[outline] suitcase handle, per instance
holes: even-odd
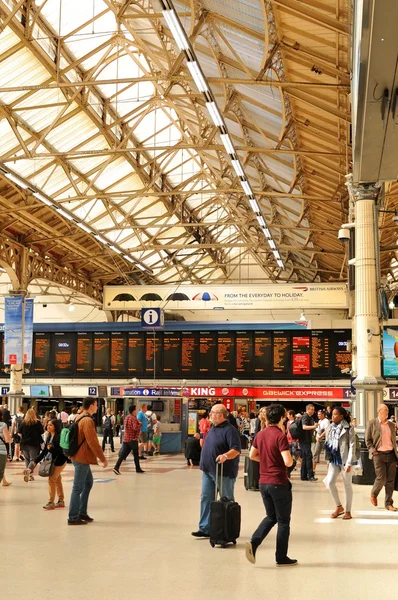
[[[222,498],[223,482],[223,471],[224,467],[223,463],[218,463],[220,462],[216,461],[216,468],[215,489],[215,501],[217,501],[218,492],[218,488],[219,470],[220,470],[220,479],[221,477],[220,484],[220,498]],[[220,469],[219,468],[220,465]]]

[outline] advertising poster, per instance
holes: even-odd
[[[383,333],[383,375],[386,377],[398,377],[398,328],[387,327]]]
[[[194,412],[189,411],[188,416],[188,435],[194,435],[197,431],[197,421],[198,415],[196,411]]]
[[[4,327],[5,333],[4,364],[19,364],[32,362],[33,332],[33,299],[26,299],[25,304],[25,321],[24,344],[22,344],[22,320],[23,296],[11,296],[5,298],[5,323]],[[22,361],[22,346],[24,346],[24,356]]]

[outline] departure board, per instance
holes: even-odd
[[[342,369],[351,369],[352,359],[351,352],[347,350],[347,345],[348,341],[351,341],[351,331],[343,330],[334,330],[332,333],[332,352],[333,356],[332,373],[334,377],[342,376]],[[344,377],[348,377],[346,373]]]
[[[76,370],[77,374],[87,374],[91,373],[92,369],[92,334],[89,332],[77,332],[77,340],[76,363]]]
[[[235,367],[235,336],[233,331],[218,331],[217,348],[217,369],[218,373],[226,373],[233,374]]]
[[[310,367],[311,363],[310,356],[310,335],[301,336],[297,336],[293,335],[292,340],[292,371],[293,375],[304,375],[309,376],[311,372]]]
[[[311,333],[311,373],[313,376],[326,377],[330,374],[330,339],[328,331],[321,331],[313,330]]]
[[[126,374],[127,354],[127,343],[126,336],[125,332],[111,332],[110,337],[110,369],[112,374]]]
[[[274,331],[273,340],[273,373],[279,376],[289,376],[291,372],[290,364],[291,358],[291,349],[290,345],[291,341],[289,332],[284,331]]]
[[[196,332],[188,331],[181,331],[181,370],[182,374],[187,375],[196,373],[198,369],[197,365],[198,363],[198,337]]]
[[[253,370],[253,335],[251,331],[236,331],[236,372],[242,374],[250,374]]]
[[[140,332],[128,332],[128,373],[133,375],[138,374],[143,374],[144,370],[144,361],[145,343],[144,334]]]
[[[75,371],[75,339],[76,341],[75,335],[61,332],[57,332],[54,334],[53,355],[54,359],[53,366],[53,374],[60,376],[72,376]]]
[[[181,372],[181,336],[179,332],[164,332],[163,339],[163,370],[164,374],[177,375]]]
[[[199,373],[216,373],[217,349],[217,333],[213,331],[199,331]]]
[[[50,372],[51,341],[51,334],[47,333],[34,333],[34,369],[35,373],[42,374],[49,374]]]
[[[254,331],[254,370],[255,374],[264,376],[272,374],[272,367],[273,363],[272,354],[272,335],[270,332]]]
[[[161,373],[162,366],[161,362],[162,354],[162,345],[161,338],[159,333],[146,332],[145,355],[145,370],[147,373],[151,373],[155,375]]]
[[[110,337],[108,332],[94,332],[93,339],[93,374],[105,374],[109,373],[110,359]]]

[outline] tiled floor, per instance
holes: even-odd
[[[354,486],[354,519],[350,521],[332,520],[328,516],[334,507],[321,481],[326,466],[320,466],[318,483],[300,482],[293,473],[294,501],[290,549],[289,554],[300,561],[300,566],[288,569],[277,569],[274,564],[275,532],[271,533],[258,552],[256,566],[249,564],[244,556],[244,544],[264,514],[260,494],[244,490],[242,469],[237,482],[236,499],[242,504],[242,532],[237,547],[211,549],[207,540],[194,540],[189,533],[197,528],[201,474],[197,468],[187,468],[183,456],[161,456],[144,461],[145,476],[135,474],[132,459],[122,467],[122,476],[116,477],[110,468],[95,467],[94,472],[96,482],[90,499],[89,512],[96,520],[93,524],[76,528],[66,527],[67,509],[46,512],[41,508],[47,500],[47,482],[39,478],[27,485],[22,478],[22,465],[13,464],[6,473],[13,486],[0,488],[1,598],[23,597],[29,600],[109,599],[164,598],[199,600],[254,599],[349,599],[373,600],[385,593],[395,594],[397,582],[398,530],[398,515],[370,506],[368,486]],[[72,467],[67,467],[64,476],[67,501],[71,491]]]

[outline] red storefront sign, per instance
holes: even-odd
[[[254,398],[260,400],[280,400],[284,399],[297,400],[338,400],[349,399],[351,395],[350,388],[345,388],[285,387],[260,387],[256,388],[248,387],[239,387],[235,388],[229,387],[198,387],[188,387],[188,395],[192,397],[203,397],[242,398]]]
[[[223,403],[227,410],[231,412],[233,410],[233,406],[234,402],[233,403],[233,398],[225,398],[224,400],[223,398]]]
[[[204,397],[226,397],[228,396],[233,397],[235,394],[235,388],[225,387],[212,387],[208,386],[208,387],[204,386],[204,387],[199,386],[197,387],[188,387],[189,396]]]

